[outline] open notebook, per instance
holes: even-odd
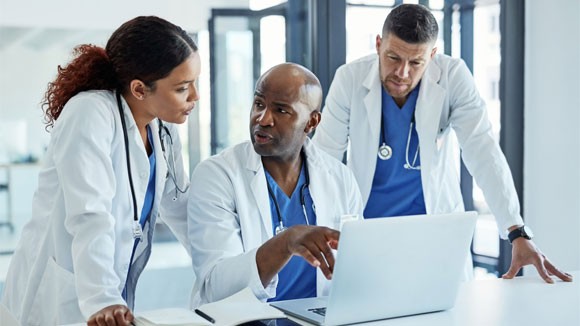
[[[233,295],[222,300],[200,306],[198,309],[208,316],[214,319],[216,323],[212,323],[194,312],[190,310],[181,308],[171,308],[138,313],[133,324],[137,326],[193,326],[198,325],[231,326],[257,320],[268,319],[286,318],[284,313],[257,299],[249,288],[246,288],[241,291]]]

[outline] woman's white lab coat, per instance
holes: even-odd
[[[464,210],[460,186],[459,153],[457,149],[457,139],[462,150],[461,154],[466,166],[481,188],[490,207],[498,222],[500,233],[504,238],[508,227],[523,223],[520,214],[520,207],[510,171],[505,158],[493,136],[491,125],[488,119],[485,104],[479,95],[470,72],[463,61],[443,55],[436,55],[429,64],[421,81],[415,114],[420,148],[421,177],[427,214],[456,212]],[[334,157],[341,159],[345,151],[349,147],[347,163],[352,169],[359,184],[365,205],[369,197],[375,171],[381,124],[381,87],[378,56],[373,54],[342,66],[337,71],[327,97],[321,121],[314,137],[314,142]]]
[[[277,276],[264,288],[259,277],[256,261],[256,250],[265,242],[273,236],[273,228],[267,184],[261,158],[254,150],[252,144],[248,141],[230,148],[198,165],[192,175],[192,186],[188,204],[189,232],[194,270],[197,276],[192,295],[192,305],[219,300],[232,294],[246,287],[250,287],[259,299],[264,300],[276,296]],[[356,214],[362,216],[363,209],[361,196],[352,172],[339,161],[318,149],[307,139],[304,148],[307,159],[310,182],[309,188],[315,206],[317,225],[339,229],[342,214]],[[324,294],[328,284],[322,273],[317,271],[317,294]]]
[[[91,91],[78,94],[67,103],[55,125],[39,177],[38,188],[33,199],[32,218],[23,230],[9,269],[2,302],[14,317],[24,325],[52,325],[83,322],[94,313],[107,306],[125,303],[120,295],[125,284],[133,246],[133,209],[122,129],[115,94],[108,91]],[[167,176],[167,166],[161,149],[157,120],[149,124],[152,131],[156,161],[155,197],[151,215],[161,217],[174,232],[181,242],[185,244],[186,230],[186,194],[176,193],[173,182]],[[128,132],[131,169],[139,217],[143,205],[150,172],[149,161],[140,135],[127,103],[122,99]],[[181,187],[189,184],[182,165],[180,141],[173,125],[166,124],[171,129],[177,181]]]

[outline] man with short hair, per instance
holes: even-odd
[[[278,300],[311,297],[324,294],[334,267],[334,257],[331,250],[337,248],[341,219],[353,214],[362,216],[362,199],[352,172],[339,161],[316,148],[307,137],[319,124],[322,92],[318,79],[308,70],[300,65],[287,63],[273,67],[261,76],[257,83],[250,118],[251,141],[238,144],[199,164],[193,173],[188,206],[188,225],[194,269],[197,277],[192,298],[192,306],[221,299],[249,286],[260,300]]]
[[[520,216],[520,207],[510,171],[505,158],[493,136],[485,105],[476,88],[473,77],[463,61],[437,53],[436,43],[438,31],[437,21],[425,6],[414,4],[402,4],[393,9],[386,18],[381,35],[376,36],[376,53],[359,59],[340,67],[337,71],[327,96],[322,121],[313,139],[315,143],[334,157],[341,159],[350,143],[347,161],[357,179],[365,204],[364,218],[457,212],[464,210],[460,186],[458,140],[463,161],[481,189],[497,221],[501,237],[510,239],[513,246],[513,257],[510,269],[503,277],[512,279],[524,265],[534,264],[542,278],[549,283],[553,282],[549,275],[553,274],[565,281],[572,281],[572,276],[557,269],[531,241],[531,234]],[[472,273],[470,265],[467,277]]]

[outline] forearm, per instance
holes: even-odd
[[[510,227],[523,224],[520,214],[520,205],[509,166],[493,134],[492,126],[487,115],[485,103],[479,95],[472,75],[463,62],[452,69],[449,82],[451,110],[450,124],[453,126],[462,149],[462,157],[466,166],[481,189],[490,208],[497,221],[501,237],[505,238]]]
[[[291,257],[291,253],[288,251],[286,241],[286,234],[283,233],[270,239],[266,242],[257,250],[256,257],[256,262],[259,276],[263,286],[266,287],[284,266],[287,264]]]
[[[509,167],[501,151],[492,138],[488,137],[482,141],[480,146],[471,146],[477,148],[482,152],[490,153],[488,159],[482,159],[479,154],[467,151],[464,151],[463,155],[464,161],[468,169],[481,189],[488,204],[497,222],[501,237],[506,238],[508,232],[523,224],[520,214],[520,207],[518,197]]]

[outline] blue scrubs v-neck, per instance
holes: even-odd
[[[278,283],[276,291],[276,297],[270,299],[267,301],[274,301],[312,297],[316,297],[316,269],[308,264],[302,257],[293,256],[282,270],[278,274]],[[291,197],[288,197],[268,172],[265,171],[267,181],[278,203],[283,222],[285,227],[301,224],[304,225],[306,222],[300,199],[301,194],[300,190],[306,181],[304,162],[301,171],[299,179]],[[312,225],[316,225],[316,217],[312,199],[310,193],[308,185],[304,190],[305,205],[308,217],[308,224]],[[275,235],[275,229],[279,223],[277,212],[273,198],[270,196],[270,208],[273,228],[272,231]]]
[[[410,94],[402,109],[397,105],[392,97],[382,88],[382,117],[385,130],[381,130],[381,138],[393,149],[393,156],[388,160],[383,160],[377,157],[375,173],[370,194],[364,213],[365,218],[386,217],[407,215],[424,214],[426,211],[421,180],[421,171],[403,168],[407,159],[412,162],[418,147],[418,137],[414,123],[411,132],[408,154],[406,149],[410,125],[415,109],[420,86],[419,84]],[[415,166],[420,166],[420,159],[418,154]]]

